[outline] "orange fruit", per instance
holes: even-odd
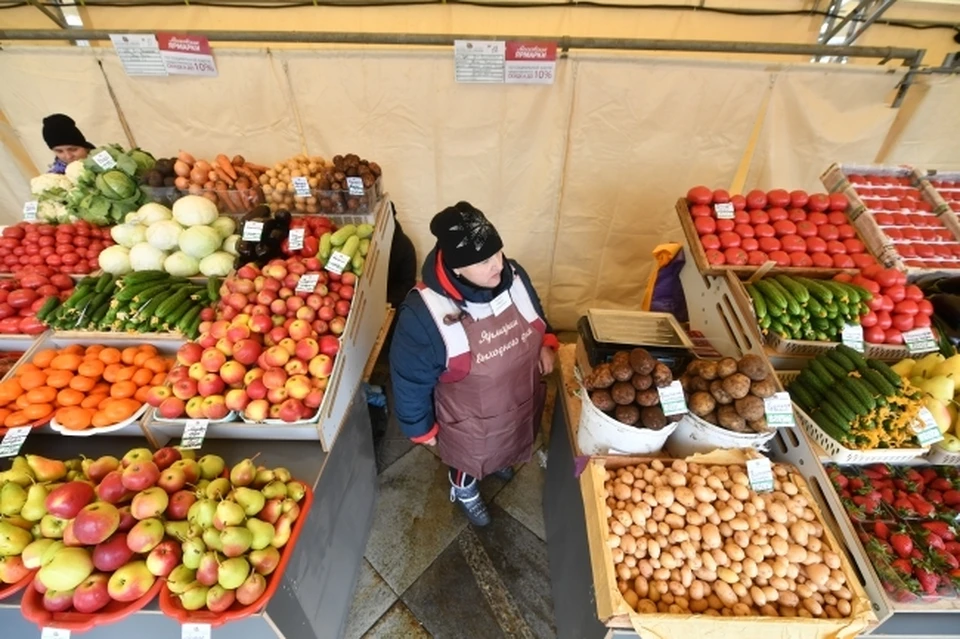
[[[24,414],[31,422],[40,420],[48,417],[53,414],[54,408],[51,404],[43,403],[38,404],[32,404],[23,410]]]
[[[156,347],[153,344],[145,343],[138,346],[138,351],[144,353],[148,353],[152,355],[156,355],[158,351]]]
[[[81,355],[85,352],[85,348],[78,344],[73,344],[60,350],[60,354],[77,355]]]
[[[0,411],[0,425],[2,425],[10,414],[12,414],[12,410],[3,407]]]
[[[111,347],[107,347],[100,351],[98,358],[107,365],[120,363],[121,359],[121,354],[118,349]]]
[[[117,363],[111,363],[106,366],[102,376],[104,381],[111,383],[118,381],[118,375],[120,371],[123,368],[121,364]]]
[[[144,362],[143,366],[155,373],[166,372],[168,368],[167,362],[161,357],[151,357]]]
[[[113,384],[111,388],[110,397],[117,399],[124,399],[132,397],[138,391],[138,387],[132,380],[126,380],[124,381],[119,381]]]
[[[146,403],[149,393],[151,389],[151,386],[142,386],[135,392],[134,399],[142,404],[142,403]]]
[[[154,376],[154,373],[148,369],[144,368],[138,368],[134,373],[131,379],[138,387],[141,387],[151,385],[151,382]]]
[[[149,385],[154,386],[158,386],[163,385],[166,379],[167,373],[163,372],[154,374]]]
[[[12,413],[4,420],[4,426],[11,428],[24,426],[30,423],[31,419],[27,418],[23,410],[19,410]]]
[[[22,394],[16,398],[14,405],[18,410],[22,411],[31,405],[31,402],[27,399],[26,394]]]
[[[42,386],[29,390],[24,396],[26,400],[33,404],[45,404],[53,402],[57,395],[57,390],[48,386]]]
[[[120,382],[127,381],[131,380],[137,369],[137,368],[131,365],[121,368],[118,372],[116,376],[116,382]]]
[[[79,405],[84,408],[95,409],[99,406],[99,404],[109,397],[107,394],[100,393],[96,394],[91,394],[85,397]]]
[[[81,405],[85,398],[84,393],[81,392],[72,388],[68,388],[60,391],[56,397],[57,403],[61,406],[67,407]]]
[[[20,385],[23,389],[28,391],[46,385],[47,381],[47,375],[41,371],[31,371],[24,374],[19,377]]]
[[[97,344],[86,347],[85,356],[90,357],[97,357],[102,350],[104,350],[105,346]]]
[[[83,430],[90,427],[94,415],[94,411],[90,409],[77,407],[66,407],[58,410],[55,415],[56,421],[65,428],[72,430]]]
[[[75,376],[71,371],[64,371],[50,370],[50,372],[46,379],[46,385],[59,389],[67,387]]]
[[[50,368],[57,370],[61,370],[76,371],[83,361],[82,357],[78,354],[74,353],[65,353],[57,356],[50,362]]]
[[[73,390],[85,393],[92,391],[96,384],[94,379],[80,375],[77,375],[72,378],[69,384],[69,388]]]
[[[138,352],[137,347],[126,347],[121,353],[121,360],[123,364],[129,365],[133,365],[136,356]]]
[[[7,404],[12,402],[24,392],[19,378],[13,378],[0,383],[0,403]]]
[[[108,424],[115,424],[123,421],[131,417],[140,408],[142,404],[133,399],[125,398],[121,399],[116,399],[100,410],[109,420]]]
[[[40,368],[47,368],[51,362],[58,354],[56,350],[52,349],[43,349],[45,350],[38,351],[33,358],[32,364]]]
[[[99,379],[102,375],[106,365],[98,359],[85,360],[79,367],[78,371],[79,374],[88,378]]]
[[[99,382],[91,389],[90,394],[97,394],[108,395],[110,390],[111,384],[104,381]]]

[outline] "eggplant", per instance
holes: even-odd
[[[935,314],[949,326],[954,327],[960,327],[960,295],[955,295],[943,293],[936,293],[928,297],[934,308]]]
[[[286,210],[278,210],[274,215],[275,219],[282,224],[286,224],[288,227],[292,219],[292,216],[290,212]]]

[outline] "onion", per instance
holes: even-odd
[[[182,177],[186,177],[190,175],[191,170],[190,165],[183,161],[178,159],[174,164],[174,171],[176,175]]]
[[[195,164],[195,168],[200,170],[208,174],[212,169],[210,163],[204,160],[198,160]]]
[[[190,183],[188,178],[182,176],[178,176],[175,180],[175,187],[181,190],[186,190],[190,187]]]
[[[188,165],[192,165],[196,162],[193,156],[187,152],[181,150],[178,155],[178,160],[188,164]]]
[[[198,167],[194,167],[190,172],[190,181],[196,184],[202,184],[207,181],[207,172],[201,171]]]

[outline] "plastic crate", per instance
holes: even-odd
[[[882,462],[891,463],[902,463],[914,461],[927,454],[928,448],[891,449],[853,450],[843,446],[824,432],[801,408],[794,403],[794,412],[798,419],[798,424],[810,438],[817,442],[829,457],[835,462],[853,464],[865,464]]]

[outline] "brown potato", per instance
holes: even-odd
[[[695,392],[690,398],[689,405],[690,410],[696,415],[702,417],[714,411],[716,406],[716,402],[712,395],[706,392]]]
[[[718,417],[719,425],[732,431],[737,432],[751,432],[747,428],[745,419],[737,413],[736,409],[731,405],[723,405],[718,407],[717,413]]]
[[[618,362],[613,362],[610,367],[612,375],[617,382],[629,382],[633,376],[634,372],[628,363]]]
[[[618,405],[614,401],[609,391],[603,389],[592,391],[590,395],[592,403],[600,410],[606,412],[613,410]]]
[[[613,356],[610,361],[611,365],[616,365],[621,364],[630,365],[630,355],[628,351],[617,351]]]
[[[725,378],[737,372],[737,360],[728,357],[720,360],[717,364],[717,373],[720,378]]]
[[[765,416],[761,418],[756,420],[748,420],[747,423],[748,428],[757,433],[764,434],[770,432],[770,428],[767,423]]]
[[[659,387],[666,387],[673,381],[673,377],[669,367],[662,363],[657,362],[652,373],[652,377],[655,384]]]
[[[659,394],[655,389],[651,388],[649,389],[637,392],[636,397],[636,403],[643,407],[651,407],[659,404]]]
[[[739,362],[737,366],[737,370],[754,381],[759,381],[765,379],[768,374],[767,366],[764,360],[759,356],[751,354],[746,354]]]
[[[623,381],[615,383],[610,392],[611,397],[618,405],[625,406],[633,403],[636,396],[636,390],[630,383]]]
[[[750,389],[751,381],[746,375],[739,373],[735,373],[722,380],[722,388],[734,399],[739,399],[744,397],[749,393]]]
[[[698,376],[699,377],[694,377],[691,381],[691,392],[709,391],[711,382],[710,382],[703,378]]]
[[[711,394],[717,402],[719,404],[724,405],[733,403],[733,398],[723,388],[722,380],[715,380],[710,383],[709,390]]]
[[[708,361],[703,361],[699,370],[699,375],[707,381],[711,381],[717,378],[718,374],[718,366],[716,362]]]
[[[776,384],[771,375],[766,378],[752,382],[750,393],[758,397],[763,398],[774,396],[776,390]]]
[[[632,426],[636,424],[640,418],[640,408],[635,405],[624,406],[624,404],[616,407],[614,414],[614,418],[621,423]]]
[[[591,375],[593,379],[593,388],[598,389],[606,389],[612,387],[616,380],[614,378],[609,364],[604,363],[596,367],[593,371]]]
[[[630,364],[636,373],[642,375],[648,375],[652,373],[657,363],[657,361],[651,356],[649,352],[641,348],[636,348],[631,351],[629,356]]]
[[[745,398],[736,399],[734,403],[736,412],[747,421],[752,421],[764,418],[765,414],[765,409],[763,400],[758,397],[748,394]]]
[[[632,385],[636,390],[641,391],[648,389],[653,385],[653,378],[649,375],[643,375],[637,374],[632,377],[631,382]]]
[[[644,426],[652,430],[659,430],[665,427],[668,422],[660,406],[650,406],[641,409],[641,421]]]
[[[718,421],[718,417],[716,411],[712,411],[701,418],[710,423],[715,425],[719,425]]]

